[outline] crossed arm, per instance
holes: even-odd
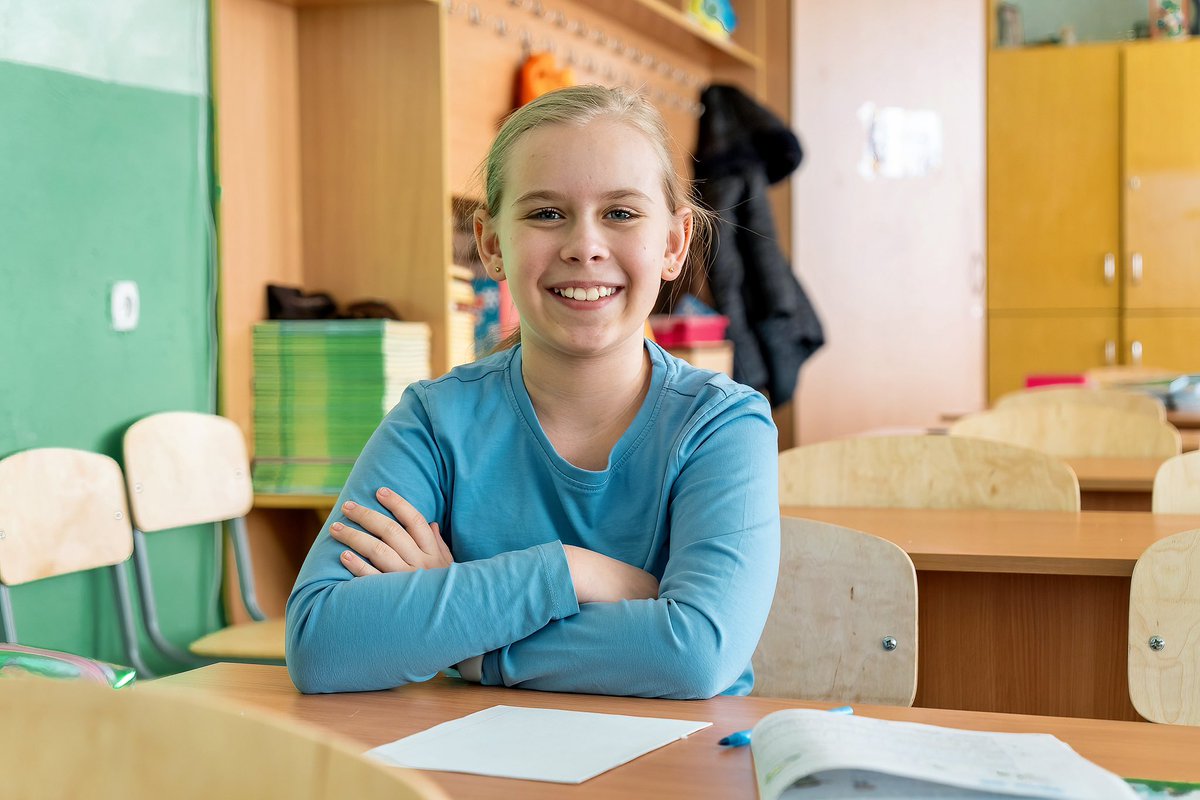
[[[342,511],[358,528],[338,522],[331,525],[329,535],[348,548],[339,555],[343,565],[356,577],[386,573],[448,568],[454,560],[436,522],[430,523],[406,500],[386,487],[381,487],[375,494],[386,514],[350,501],[343,504]],[[577,546],[563,545],[571,580],[578,603],[615,602],[622,600],[655,599],[658,595],[658,581],[649,573],[613,558]]]

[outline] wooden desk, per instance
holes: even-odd
[[[1167,459],[1159,458],[1067,458],[1063,459],[1075,472],[1079,481],[1081,494],[1081,507],[1085,510],[1151,511],[1154,478],[1159,467]]]
[[[439,772],[424,773],[452,796],[500,798],[721,798],[756,798],[750,748],[722,749],[715,742],[729,732],[749,728],[766,714],[786,708],[828,706],[781,699],[720,697],[704,701],[672,701],[562,694],[480,687],[441,677],[390,691],[305,697],[296,692],[282,667],[236,664],[219,664],[161,679],[167,683],[272,711],[343,734],[368,749],[494,705],[539,707],[711,721],[714,725],[577,786],[512,780]],[[1200,782],[1200,728],[1102,720],[1086,720],[859,705],[856,714],[989,731],[1053,733],[1082,755],[1125,777]]]
[[[826,521],[874,534],[897,544],[909,554],[918,572],[919,641],[917,706],[1105,719],[1140,720],[1128,698],[1127,673],[1128,594],[1133,565],[1148,545],[1174,533],[1200,527],[1200,515],[1161,515],[1121,512],[1031,512],[784,507],[782,514]]]

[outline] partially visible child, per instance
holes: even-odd
[[[673,168],[663,119],[642,97],[625,90],[584,85],[552,92],[515,111],[497,135],[485,165],[486,203],[474,222],[480,257],[492,276],[507,281],[521,318],[518,342],[489,357],[410,387],[366,445],[334,511],[308,555],[287,605],[287,663],[294,682],[304,692],[374,690],[422,680],[457,664],[464,677],[484,683],[556,691],[690,698],[749,693],[753,683],[750,661],[771,604],[778,566],[777,436],[765,398],[724,376],[692,367],[644,338],[644,326],[663,282],[678,278],[709,221]]]

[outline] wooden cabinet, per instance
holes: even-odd
[[[1183,340],[1200,316],[1200,105],[1200,42],[1141,42],[990,51],[988,63],[988,216],[989,400],[1023,385],[1026,374],[1073,373],[1108,364],[1141,364],[1181,370],[1200,370],[1200,349]]]
[[[472,177],[502,119],[511,110],[515,73],[527,52],[549,50],[574,69],[577,81],[639,87],[659,108],[680,148],[678,164],[690,174],[687,152],[695,145],[700,91],[712,82],[733,83],[780,111],[779,96],[786,98],[787,52],[780,49],[777,19],[786,5],[748,0],[736,4],[740,22],[731,41],[713,34],[686,17],[684,0],[213,0],[213,37],[216,164],[219,184],[219,375],[221,412],[239,424],[252,443],[251,328],[266,315],[265,284],[281,283],[333,294],[340,302],[380,298],[406,318],[431,325],[431,370],[436,376],[452,366],[449,343],[452,206],[455,199],[482,196]],[[279,540],[313,528],[311,515],[259,508],[251,518],[251,535],[274,528],[278,535],[254,544],[269,553],[255,564],[269,579],[295,570],[268,555]],[[268,612],[278,612],[291,577],[285,577],[261,599]],[[308,543],[299,542],[286,557],[296,559]]]

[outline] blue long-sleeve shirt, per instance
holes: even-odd
[[[441,670],[482,653],[482,683],[546,690],[682,698],[748,693],[754,681],[749,663],[771,605],[778,568],[777,434],[763,396],[721,375],[699,370],[647,342],[652,365],[651,386],[635,419],[614,447],[605,471],[581,470],[558,455],[539,424],[522,378],[520,346],[411,386],[366,444],[333,512],[308,555],[287,604],[287,663],[292,679],[303,692],[375,690],[428,679]],[[329,536],[329,525],[344,518],[339,505],[349,499],[382,511],[374,492],[383,485],[399,493],[431,522],[438,522],[456,563],[447,568],[353,578],[338,559],[343,546]],[[582,546],[645,570],[660,580],[659,599],[578,604],[562,544]]]

